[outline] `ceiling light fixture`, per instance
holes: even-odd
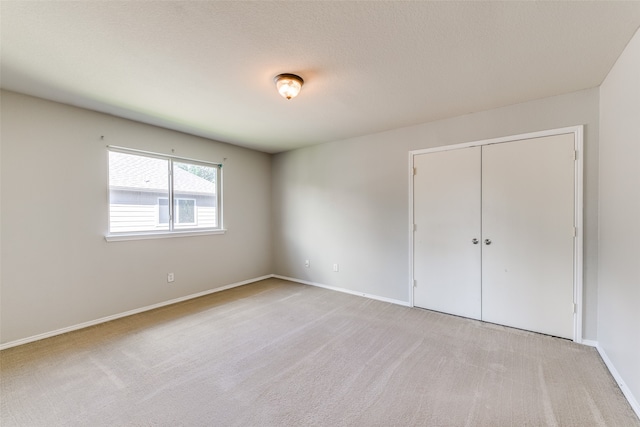
[[[274,79],[278,91],[285,99],[292,99],[298,95],[304,82],[302,78],[294,74],[285,73],[277,75]]]

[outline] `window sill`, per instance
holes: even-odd
[[[166,232],[149,232],[133,233],[109,234],[105,235],[105,240],[108,242],[134,240],[161,239],[168,238],[209,235],[222,234],[226,234],[226,229],[217,229],[213,230],[190,230]]]

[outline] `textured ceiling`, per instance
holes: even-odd
[[[268,152],[277,152],[307,145],[347,138],[589,88],[599,85],[640,24],[640,2],[274,2],[116,1],[45,2],[1,1],[1,84],[3,88]],[[298,73],[306,80],[300,96],[288,102],[277,94],[272,78],[282,72]]]

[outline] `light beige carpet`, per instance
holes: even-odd
[[[594,349],[559,339],[418,309],[413,309],[275,279],[271,279],[0,352],[1,427],[18,426],[581,426],[640,426],[635,415]]]

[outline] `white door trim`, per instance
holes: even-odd
[[[573,289],[575,309],[574,315],[573,342],[582,343],[583,306],[583,139],[584,125],[574,126],[490,139],[409,151],[408,165],[409,211],[408,233],[409,237],[409,306],[414,306],[414,225],[414,159],[415,155],[500,143],[565,134],[574,134],[574,146],[576,154],[575,164],[574,197],[574,221],[576,232],[574,243],[574,280]]]

